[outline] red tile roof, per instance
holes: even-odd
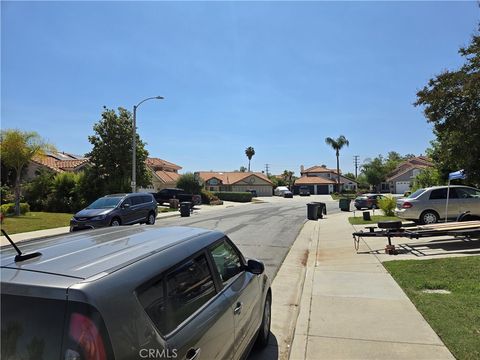
[[[422,170],[429,167],[432,167],[433,165],[432,161],[428,158],[423,156],[418,156],[420,157],[415,157],[407,160],[399,164],[387,177],[386,181],[390,181],[404,174],[413,169],[420,169]]]
[[[221,181],[223,185],[232,185],[237,183],[252,175],[259,178],[272,185],[274,184],[269,180],[267,176],[262,173],[254,172],[199,172],[199,175],[202,180],[207,181],[213,178],[215,178]]]
[[[177,173],[170,171],[166,171],[158,170],[160,171],[155,171],[154,174],[161,180],[165,183],[176,183],[178,179],[179,179],[181,175]]]
[[[320,166],[314,166],[303,170],[302,174],[311,173],[333,173],[337,174],[337,170],[335,169],[331,169]],[[340,173],[341,175],[341,170]]]
[[[320,185],[331,184],[336,184],[336,181],[317,176],[303,176],[295,181],[294,185],[312,185],[316,184]]]
[[[56,172],[74,171],[85,164],[89,163],[89,160],[87,158],[66,160],[58,160],[54,154],[45,154],[47,155],[37,156],[33,158],[33,162],[46,167]]]
[[[159,158],[147,158],[145,162],[146,162],[146,164],[154,169],[162,170],[166,170],[170,169],[175,170],[179,170],[183,168],[180,166],[170,162],[164,160]]]

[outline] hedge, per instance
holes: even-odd
[[[14,215],[15,211],[15,203],[8,203],[0,206],[0,212],[5,215]],[[28,203],[20,203],[20,214],[23,215],[30,211],[30,207]]]
[[[220,200],[236,202],[251,202],[252,200],[252,193],[248,192],[214,192],[213,194],[219,198]]]

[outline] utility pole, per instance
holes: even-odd
[[[265,171],[268,178],[269,175],[269,168],[270,164],[266,163],[268,164],[265,164]]]
[[[355,173],[355,178],[356,180],[358,176],[357,174],[358,164],[359,156],[357,155],[354,156]]]

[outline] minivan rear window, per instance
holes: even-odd
[[[62,339],[66,301],[2,294],[1,299],[1,359],[57,359],[61,358],[62,344]]]

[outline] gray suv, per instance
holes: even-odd
[[[157,203],[152,194],[148,193],[131,193],[127,194],[116,194],[108,195],[98,199],[84,209],[76,213],[70,221],[70,231],[103,227],[108,226],[113,226],[126,225],[138,223],[154,224],[157,214]]]
[[[269,280],[264,271],[264,264],[255,260],[247,260],[227,236],[220,232],[188,227],[154,228],[148,227],[117,227],[76,233],[20,245],[25,256],[15,256],[14,248],[2,248],[1,269],[1,358],[6,360],[23,358],[38,359],[100,360],[121,359],[240,359],[247,354],[254,343],[264,347],[269,340],[272,299]]]

